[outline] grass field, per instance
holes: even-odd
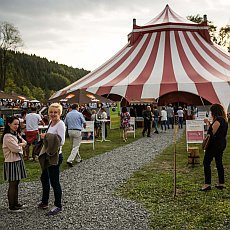
[[[210,230],[225,229],[230,229],[230,195],[229,191],[230,185],[230,130],[227,137],[228,145],[223,158],[226,180],[226,189],[221,191],[215,188],[207,192],[202,192],[198,189],[203,185],[204,179],[203,168],[202,163],[204,154],[200,148],[200,164],[193,167],[188,164],[188,155],[186,152],[185,135],[176,145],[177,165],[177,186],[176,195],[174,199],[174,168],[173,163],[174,145],[169,147],[155,159],[133,175],[125,184],[116,191],[117,195],[142,203],[151,215],[150,221],[151,229],[197,229],[206,229]],[[217,181],[217,170],[213,161],[212,166],[213,186]]]

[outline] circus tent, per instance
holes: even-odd
[[[152,20],[143,26],[137,26],[135,18],[133,21],[133,30],[128,36],[128,44],[124,47],[110,59],[98,68],[79,80],[55,93],[51,98],[54,98],[66,93],[79,89],[84,89],[90,92],[100,95],[107,96],[112,99],[115,95],[124,98],[129,102],[147,99],[156,99],[160,104],[177,102],[179,101],[191,104],[195,104],[201,101],[207,103],[221,103],[227,108],[230,102],[230,55],[222,50],[211,42],[208,30],[207,19],[204,15],[204,21],[200,24],[195,23],[183,18],[177,14],[167,5],[165,9],[157,16]]]

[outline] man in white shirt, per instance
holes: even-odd
[[[37,142],[38,138],[39,130],[39,124],[45,125],[41,117],[37,112],[35,107],[32,107],[31,109],[31,113],[27,114],[25,118],[26,125],[26,129],[25,133],[26,137],[27,145],[25,149],[25,154],[26,152],[25,159],[26,160],[30,159],[29,158],[30,147],[31,143],[33,145]],[[35,156],[33,154],[32,156],[33,160],[35,160]]]

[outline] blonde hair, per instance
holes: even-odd
[[[62,105],[58,103],[53,103],[49,106],[48,111],[48,115],[53,108],[54,108],[58,109],[60,116],[62,113],[62,109],[63,111]]]

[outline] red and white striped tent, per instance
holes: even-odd
[[[136,19],[133,20],[133,30],[128,36],[128,44],[104,64],[81,79],[55,93],[51,98],[79,89],[84,89],[90,92],[100,95],[107,96],[112,99],[114,95],[118,95],[129,102],[153,98],[158,100],[160,104],[179,102],[191,104],[206,103],[221,103],[227,108],[230,102],[230,55],[219,48],[211,42],[208,31],[207,20],[200,24],[194,23],[183,18],[177,14],[167,5],[163,11],[156,17],[145,25],[141,26],[136,25]]]

